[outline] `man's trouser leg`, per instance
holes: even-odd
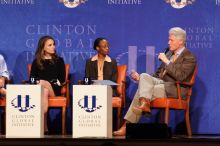
[[[139,98],[142,97],[146,98],[150,100],[152,100],[156,97],[166,97],[165,88],[164,89],[164,84],[163,80],[158,79],[151,76],[145,73],[144,73],[140,75],[140,77],[138,89],[127,112],[124,118],[126,120],[132,123],[137,123],[139,120],[141,116],[134,113],[132,109],[135,107],[140,106]]]

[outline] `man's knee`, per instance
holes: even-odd
[[[141,73],[140,76],[140,80],[143,79],[151,79],[152,77],[152,76],[146,73]]]

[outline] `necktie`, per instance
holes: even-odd
[[[177,57],[177,53],[174,53],[173,58],[171,62],[174,63],[176,61]]]

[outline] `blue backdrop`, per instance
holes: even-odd
[[[85,60],[95,54],[92,48],[94,39],[101,36],[107,38],[110,43],[110,56],[116,58],[119,64],[128,64],[128,75],[131,69],[137,69],[138,72],[153,72],[160,63],[157,59],[157,54],[162,51],[167,45],[169,28],[176,26],[184,28],[187,32],[187,47],[196,55],[199,65],[199,70],[191,101],[190,112],[192,128],[194,134],[220,134],[220,92],[218,92],[220,69],[219,59],[220,37],[220,3],[216,0],[185,0],[189,4],[185,6],[181,5],[183,0],[99,0],[88,0],[74,8],[69,8],[60,0],[25,0],[3,1],[0,1],[0,53],[3,54],[7,62],[11,77],[15,83],[20,83],[22,79],[27,79],[27,64],[32,62],[39,37],[49,34],[56,38],[58,53],[64,58],[65,62],[71,64],[71,81],[74,85],[78,79],[82,79],[84,75],[84,70]],[[136,84],[127,77],[127,99],[128,105],[133,96],[134,92],[136,88]],[[173,124],[184,119],[177,119],[184,114],[180,112],[174,115],[170,121],[170,125],[178,129],[178,125]],[[71,108],[68,112],[68,130],[71,131]],[[51,122],[53,122],[59,114],[59,111],[52,111]],[[65,0],[71,3],[77,2],[79,0]],[[183,8],[173,8],[176,6],[183,6]],[[171,6],[170,2],[174,2],[175,6]],[[141,120],[146,121],[146,118]]]

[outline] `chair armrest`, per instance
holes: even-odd
[[[118,85],[120,86],[125,86],[126,81],[125,83],[125,81],[120,81],[123,83]]]
[[[21,83],[24,84],[28,84],[29,81],[27,80],[22,80]]]
[[[83,80],[78,80],[78,85],[83,85],[83,83],[84,85]]]
[[[181,82],[177,81],[176,84],[184,85],[188,86],[192,86],[193,84],[189,82]]]
[[[65,86],[71,82],[68,80],[66,81],[65,82],[61,84],[61,87]]]
[[[5,82],[5,84],[12,84],[14,82],[12,80],[6,79]]]
[[[179,100],[182,100],[181,91],[181,86],[179,85],[184,85],[190,87],[192,87],[193,84],[189,82],[181,82],[177,81],[176,83],[177,87],[177,96]]]
[[[125,88],[126,82],[124,81],[120,81],[122,82],[118,85],[117,89],[118,97],[121,98],[122,102],[122,107],[125,107]]]
[[[118,84],[119,87],[116,87],[121,89],[119,89],[121,91],[118,91],[118,89],[117,90],[117,94],[118,92],[119,97],[123,97],[124,96],[124,92],[123,94],[124,90],[126,81],[125,83],[125,81],[121,81],[121,84]]]
[[[69,106],[69,95],[70,97],[69,93],[70,95],[69,91],[69,87],[70,81],[68,80],[64,82],[61,86],[61,96],[66,97],[67,102],[67,106]]]
[[[70,81],[68,80],[64,82],[61,86],[61,94],[64,96],[66,96],[67,92],[68,92],[69,86]]]

